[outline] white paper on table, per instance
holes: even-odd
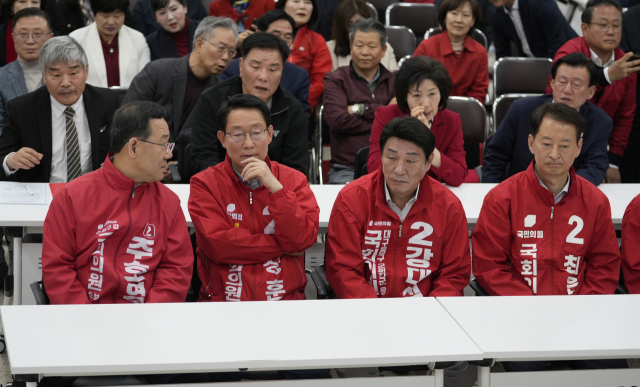
[[[46,204],[46,184],[29,184],[13,182],[2,182],[0,185],[0,204]]]

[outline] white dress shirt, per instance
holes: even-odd
[[[610,84],[612,83],[608,75],[608,67],[612,65],[615,60],[615,51],[612,51],[611,54],[609,61],[603,64],[603,63],[600,57],[591,49],[589,49],[590,51],[591,58],[595,65],[604,68],[604,75],[608,83]]]
[[[387,203],[392,211],[397,214],[403,223],[409,212],[417,199],[417,197],[419,190],[419,185],[414,194],[411,199],[410,199],[401,211],[398,206],[392,201],[388,188],[385,181],[384,185],[385,191],[385,195]]]
[[[521,18],[519,12],[519,0],[515,0],[510,10],[504,7],[505,13],[509,16],[513,23],[522,46],[523,52],[529,57],[534,57],[534,56],[530,49],[523,26]]]
[[[554,197],[555,204],[556,204],[565,197],[568,192],[569,187],[570,183],[570,175],[568,175],[568,178],[567,182],[561,191],[556,195]],[[534,167],[534,171],[538,180],[540,185],[550,191],[551,191],[541,180],[538,175]]]
[[[67,107],[50,96],[51,103],[52,137],[52,155],[50,177],[49,183],[63,183],[67,182],[67,160],[66,137],[66,117],[64,112]],[[93,167],[91,157],[91,139],[88,121],[84,107],[82,95],[77,102],[71,106],[75,110],[74,119],[76,127],[79,145],[81,169],[81,174],[85,174],[92,171]],[[7,165],[7,159],[13,152],[6,156],[3,162],[3,167],[6,177],[13,174],[18,170],[10,171]]]

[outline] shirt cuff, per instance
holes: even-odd
[[[603,70],[604,76],[607,82],[610,84],[612,83],[608,75],[608,70],[609,68],[608,67]]]
[[[13,171],[10,171],[7,165],[7,160],[9,156],[15,153],[16,152],[10,152],[5,158],[3,162],[3,169],[6,176],[8,176],[12,175],[17,172],[17,169]]]
[[[611,164],[609,164],[609,168],[618,169],[619,169],[619,167],[615,165]]]

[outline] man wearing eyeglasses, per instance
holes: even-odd
[[[112,123],[110,143],[112,151],[107,155],[102,168],[79,178],[66,185],[55,195],[44,223],[43,242],[43,279],[52,304],[184,302],[192,275],[193,255],[186,222],[177,195],[160,183],[168,169],[168,161],[172,155],[173,143],[169,143],[170,135],[163,108],[154,102],[132,102],[117,110]]]
[[[223,17],[207,17],[201,21],[194,34],[193,51],[187,56],[180,58],[167,58],[150,62],[145,67],[133,80],[122,103],[134,101],[151,101],[161,104],[167,112],[167,122],[170,128],[172,141],[179,141],[178,136],[191,113],[202,91],[218,83],[218,75],[225,70],[235,54],[235,46],[238,34],[235,24],[231,19]]]
[[[201,280],[200,301],[264,301],[305,299],[304,289],[307,281],[304,269],[304,251],[316,241],[319,224],[319,208],[305,176],[301,173],[272,160],[267,156],[269,145],[273,140],[274,128],[271,124],[271,114],[266,104],[258,98],[248,93],[232,97],[223,103],[215,117],[220,126],[216,137],[226,150],[225,161],[194,176],[191,181],[189,209],[196,231],[198,264],[198,272]]]
[[[3,164],[0,174],[0,180],[11,180],[25,182],[67,183],[80,176],[99,168],[109,149],[109,128],[113,115],[119,104],[117,91],[86,85],[89,68],[84,49],[72,38],[64,36],[49,39],[41,48],[39,58],[39,67],[46,86],[12,100],[7,105],[6,119],[0,140],[0,160]]]
[[[271,120],[274,128],[271,142],[268,147],[268,154],[270,159],[306,174],[308,155],[308,125],[307,116],[301,103],[290,93],[282,89],[280,82],[285,62],[289,54],[289,49],[285,41],[274,35],[259,31],[247,37],[242,44],[242,58],[240,62],[240,76],[230,78],[203,92],[194,109],[192,116],[186,124],[185,128],[193,127],[191,143],[191,164],[194,174],[224,161],[226,152],[216,135],[223,128],[216,120],[216,113],[222,104],[234,95],[249,94],[257,97],[267,105],[271,113]]]
[[[609,141],[609,165],[604,182],[609,183],[621,183],[621,177],[620,168],[631,130],[636,108],[636,87],[637,77],[636,72],[640,70],[640,60],[631,60],[633,53],[625,53],[619,47],[621,39],[623,22],[621,6],[617,0],[589,0],[582,15],[582,23],[581,27],[583,36],[571,40],[558,49],[553,62],[571,52],[581,52],[591,58],[598,68],[598,80],[595,94],[588,100],[601,108],[613,119],[613,128]],[[552,88],[548,87],[546,92],[550,93]]]
[[[7,103],[14,98],[31,92],[43,85],[42,75],[38,66],[39,51],[43,44],[53,36],[50,19],[47,13],[37,8],[27,8],[17,12],[13,18],[13,30],[12,37],[18,58],[0,69],[0,117],[0,134],[4,125]]]

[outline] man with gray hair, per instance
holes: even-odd
[[[331,167],[328,174],[328,182],[334,184],[343,184],[353,180],[355,159],[358,150],[368,146],[371,129],[377,107],[394,103],[395,73],[390,72],[380,63],[386,52],[387,35],[385,27],[376,20],[360,18],[351,26],[349,34],[352,59],[349,66],[343,66],[325,75],[324,108],[324,117],[331,134]]]
[[[166,119],[171,132],[172,141],[176,141],[183,126],[193,109],[199,96],[203,90],[214,85],[218,82],[218,75],[223,72],[235,55],[235,48],[238,34],[236,25],[231,19],[224,17],[207,17],[200,22],[194,34],[193,50],[189,55],[181,58],[169,58],[161,59],[148,63],[145,67],[133,80],[123,102],[136,101],[153,101],[163,106],[167,112]]]
[[[100,167],[109,149],[109,128],[113,115],[119,104],[116,91],[86,85],[89,70],[84,49],[72,38],[63,36],[53,38],[46,42],[40,50],[39,66],[46,86],[11,100],[7,106],[5,126],[0,137],[0,159],[3,163],[0,180],[11,180],[23,182],[49,182],[53,183],[68,182]]]

